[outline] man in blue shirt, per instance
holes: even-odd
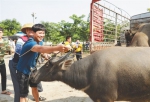
[[[35,24],[32,28],[34,35],[33,33],[33,38],[30,38],[24,45],[22,49],[19,61],[17,67],[17,76],[19,81],[20,97],[20,102],[26,102],[26,98],[28,94],[29,90],[28,89],[28,84],[33,88],[38,91],[37,88],[37,84],[33,83],[29,80],[29,76],[32,68],[35,68],[36,62],[37,56],[38,58],[38,53],[51,53],[55,51],[65,52],[66,51],[70,50],[69,48],[63,45],[53,46],[43,46],[39,45],[39,41],[40,43],[43,39],[45,35],[45,27],[41,24]],[[38,93],[37,96],[33,96],[35,97],[39,97]],[[36,100],[36,102],[39,102],[39,100]]]
[[[20,102],[20,94],[19,94],[20,92],[18,86],[19,88],[19,84],[17,78],[16,69],[19,59],[20,54],[23,46],[24,44],[28,39],[29,38],[33,36],[33,32],[31,28],[32,28],[33,24],[34,23],[26,23],[26,25],[25,23],[21,29],[22,32],[26,34],[25,36],[19,37],[16,43],[16,46],[15,53],[12,59],[9,60],[9,67],[12,80],[14,88],[14,102]],[[39,83],[38,86],[38,91],[40,92],[44,91],[43,90],[41,83]],[[32,89],[32,93],[34,97],[36,93],[37,94],[39,93],[34,91],[37,91],[35,90],[31,87]],[[46,98],[40,96],[39,99],[41,101],[47,100],[46,99]],[[43,45],[41,41],[40,44],[41,45]],[[35,100],[37,100],[36,98]]]

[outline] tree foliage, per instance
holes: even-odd
[[[64,41],[66,36],[70,36],[72,37],[72,41],[76,41],[78,39],[82,41],[85,41],[89,39],[89,22],[84,20],[83,20],[85,16],[84,15],[78,16],[74,14],[71,16],[70,17],[71,21],[72,20],[71,24],[70,22],[65,22],[67,21],[63,20],[60,22],[56,23],[50,22],[51,23],[47,22],[42,22],[42,24],[46,27],[46,31],[45,40],[48,41],[52,41],[54,43],[59,43],[63,41]]]
[[[150,8],[148,8],[147,11],[150,12]]]
[[[63,41],[64,36],[63,38],[62,34],[61,36],[59,31],[60,25],[59,24],[51,22],[52,23],[46,22],[42,22],[42,23],[46,28],[45,36],[44,40],[46,41],[50,41],[54,43],[58,43],[62,41]]]
[[[117,25],[116,26],[115,22],[111,21],[111,19],[105,19],[104,22],[104,32],[103,30],[104,36],[104,41],[109,42],[107,41],[111,42],[115,40],[115,39],[119,39],[120,37],[120,35],[123,29],[127,27],[129,27],[129,21],[127,20],[125,20],[119,23],[117,21]]]
[[[72,41],[74,41],[75,42],[78,38],[81,41],[88,41],[90,36],[90,18],[89,16],[87,20],[83,19],[85,18],[85,15],[78,16],[74,14],[68,18],[72,19],[71,20],[71,22],[67,22],[64,20],[61,21],[57,23],[51,22],[46,22],[42,21],[41,23],[46,27],[45,37],[44,40],[47,41],[53,42],[53,44],[57,44],[61,42],[65,41],[66,36],[70,35],[72,37]],[[0,27],[4,28],[4,34],[7,36],[13,35],[14,34],[19,31],[20,31],[21,27],[20,23],[15,20],[16,19],[11,20],[7,19],[1,22],[0,23]],[[116,24],[110,20],[109,19],[105,19],[104,22],[104,39],[107,39],[103,41],[113,41],[111,40],[115,39],[116,28]],[[120,32],[119,30],[125,26],[126,26],[127,22],[128,21],[117,24],[117,29],[119,32],[117,32],[118,37],[119,36]]]
[[[73,31],[72,36],[72,37],[77,40],[78,39],[84,41],[89,40],[89,34],[90,36],[89,31],[89,22],[84,20],[83,20],[85,16],[86,15],[83,15],[79,16],[79,17],[74,14],[75,15],[73,15],[69,17],[73,20],[72,29],[72,33]]]
[[[147,11],[150,12],[150,8],[147,8]]]
[[[13,35],[19,31],[20,31],[21,27],[21,24],[17,21],[15,20],[17,19],[11,19],[13,20],[7,19],[0,22],[0,28],[1,26],[4,30],[4,34],[5,36],[9,36]]]

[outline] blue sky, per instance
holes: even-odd
[[[18,21],[23,25],[24,23],[33,22],[33,19],[31,15],[34,11],[36,14],[34,15],[38,18],[36,20],[35,18],[35,23],[38,23],[42,21],[55,22],[59,22],[62,20],[64,20],[70,22],[69,16],[70,16],[73,14],[80,16],[83,14],[87,17],[90,11],[90,6],[91,0],[0,0],[0,21],[7,19],[11,19],[15,18]],[[108,0],[106,1],[110,2],[118,7],[122,9],[132,16],[140,13],[144,13],[147,12],[147,8],[150,8],[150,0]]]

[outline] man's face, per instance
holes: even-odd
[[[34,33],[34,39],[38,42],[42,41],[45,36],[45,31],[38,31]]]
[[[71,42],[71,36],[68,40],[68,42]]]
[[[26,31],[26,33],[28,37],[32,37],[34,33],[32,29],[31,28],[27,28]]]
[[[3,35],[3,31],[0,31],[0,37],[1,39]]]

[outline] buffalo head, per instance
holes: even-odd
[[[125,30],[124,33],[125,33],[126,45],[127,46],[129,46],[133,38],[133,36],[136,34],[131,33],[131,30]]]
[[[32,82],[35,83],[39,83],[41,81],[48,81],[61,80],[62,76],[62,73],[68,68],[72,65],[73,61],[74,57],[73,59],[74,56],[70,56],[71,52],[68,53],[63,56],[60,57],[56,56],[58,57],[54,57],[49,60],[38,70],[36,70],[31,73],[31,77],[30,77]]]

